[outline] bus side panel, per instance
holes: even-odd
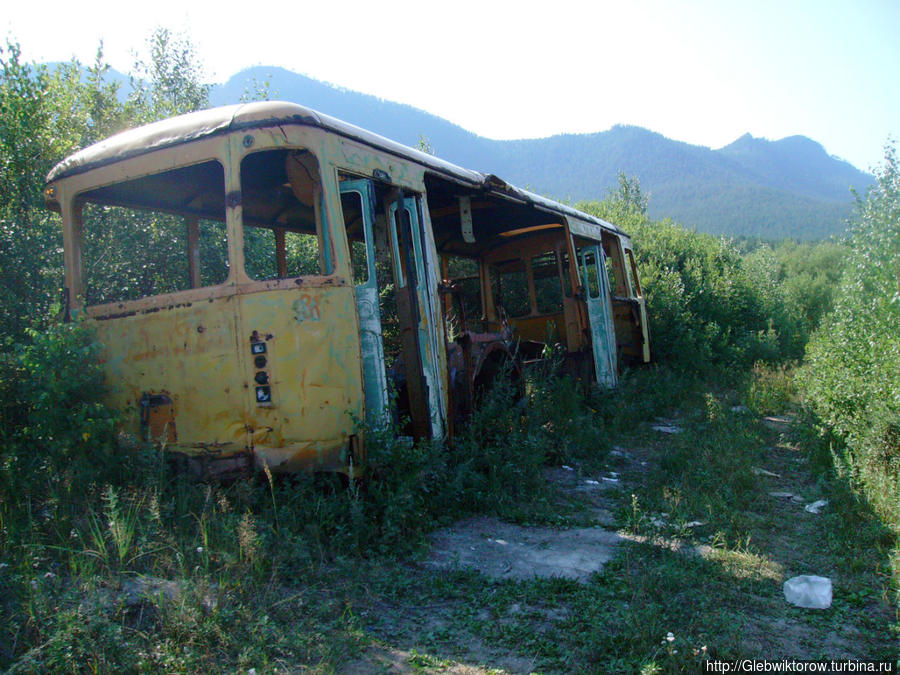
[[[510,319],[509,322],[514,331],[515,337],[522,340],[528,340],[553,344],[558,343],[566,344],[565,321],[564,312],[561,311],[553,314],[544,314],[537,316],[527,316]]]
[[[145,440],[164,441],[169,449],[199,454],[210,453],[220,456],[245,450],[247,443],[245,419],[246,392],[243,386],[245,380],[236,358],[235,337],[235,303],[233,298],[219,298],[137,313],[129,316],[96,320],[98,337],[104,348],[105,369],[110,390],[109,402],[124,413],[123,428]],[[161,403],[166,409],[166,418],[157,429],[148,424],[156,410],[150,407]]]
[[[237,339],[246,364],[247,400],[249,404],[248,423],[256,462],[280,470],[313,469],[342,469],[347,467],[350,435],[356,433],[357,421],[365,418],[359,336],[354,291],[351,286],[301,286],[295,289],[268,290],[238,297],[240,322]],[[256,393],[260,380],[268,380],[272,401],[259,403]],[[265,343],[265,367],[258,367],[252,343]],[[267,376],[256,379],[261,371]]]

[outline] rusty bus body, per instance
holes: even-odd
[[[122,411],[126,430],[219,473],[263,463],[273,470],[344,470],[362,450],[361,420],[377,425],[389,420],[393,395],[412,436],[447,438],[505,360],[532,361],[555,344],[573,371],[613,387],[623,363],[649,361],[647,322],[629,237],[613,225],[512,186],[493,176],[467,170],[293,103],[267,102],[224,107],[180,116],[119,134],[66,158],[49,173],[44,198],[63,218],[66,295],[71,316],[89,316],[102,343],[111,404]]]

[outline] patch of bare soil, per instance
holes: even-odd
[[[431,538],[432,550],[426,565],[438,568],[461,568],[474,569],[494,579],[530,579],[536,577],[556,577],[585,581],[613,557],[622,537],[601,527],[563,529],[544,527],[524,527],[502,522],[493,518],[480,517],[464,520],[434,533]]]
[[[421,658],[412,650],[399,649],[386,646],[372,646],[360,658],[346,664],[341,668],[340,672],[349,675],[376,673],[382,673],[386,675],[402,675],[425,672],[434,673],[446,673],[452,675],[490,675],[530,673],[534,671],[535,665],[534,660],[508,655],[499,658],[479,640],[475,639],[468,645],[472,663],[477,664],[488,661],[492,664],[489,668],[456,661]]]
[[[630,537],[611,530],[615,521],[613,513],[620,501],[620,492],[627,487],[619,472],[638,472],[648,464],[641,455],[616,446],[610,456],[610,464],[619,471],[606,471],[598,475],[585,475],[576,468],[567,466],[546,468],[545,478],[555,485],[562,496],[574,496],[584,505],[587,518],[598,526],[566,529],[547,527],[523,527],[484,517],[467,519],[433,533],[431,537],[431,553],[425,565],[441,569],[473,569],[495,579],[528,579],[536,577],[557,577],[585,581],[595,572],[600,572],[605,564],[615,555],[618,545]]]

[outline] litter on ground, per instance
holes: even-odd
[[[674,434],[682,433],[683,430],[681,428],[674,425],[662,424],[658,424],[651,427],[653,430],[661,433]]]
[[[813,575],[800,575],[788,579],[783,586],[784,595],[787,602],[800,607],[812,609],[827,609],[832,604],[832,583],[830,578]]]
[[[804,511],[814,514],[818,514],[822,508],[828,505],[828,500],[818,500],[806,505]]]

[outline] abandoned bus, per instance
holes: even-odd
[[[293,103],[265,102],[217,108],[176,117],[118,134],[68,157],[49,172],[45,193],[48,206],[62,214],[67,310],[70,316],[86,316],[97,326],[111,404],[122,412],[126,431],[163,446],[194,467],[215,474],[263,464],[274,470],[343,470],[363,452],[363,427],[403,419],[404,435],[446,439],[471,410],[477,395],[508,361],[517,369],[551,351],[561,352],[568,371],[612,387],[624,363],[649,361],[647,317],[629,237],[614,225],[510,185],[495,176],[465,169]]]

